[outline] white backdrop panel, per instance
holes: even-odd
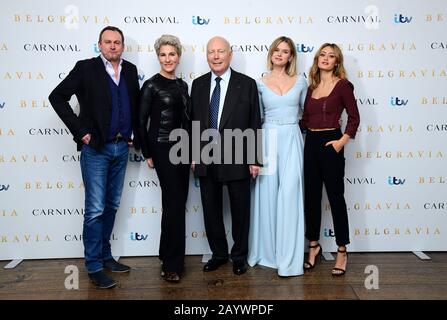
[[[105,25],[116,25],[124,31],[126,47],[124,58],[138,65],[141,84],[159,70],[153,46],[154,40],[164,33],[177,34],[185,47],[178,73],[190,86],[193,79],[208,71],[205,54],[206,40],[215,35],[222,35],[231,42],[234,53],[232,67],[256,79],[266,72],[265,63],[269,44],[280,35],[290,36],[297,43],[299,72],[307,76],[315,52],[323,42],[334,42],[343,47],[349,78],[354,84],[362,121],[357,136],[346,148],[346,197],[349,213],[352,251],[372,251],[447,250],[446,156],[445,139],[447,131],[446,61],[447,45],[445,34],[447,22],[447,2],[442,0],[424,1],[359,1],[294,1],[281,6],[271,1],[225,1],[225,7],[218,8],[208,1],[170,1],[166,3],[154,1],[84,1],[19,0],[0,3],[0,89],[0,259],[82,257],[83,188],[79,166],[79,157],[71,136],[50,106],[47,96],[73,67],[76,61],[97,55],[97,36]],[[114,254],[123,256],[157,255],[161,213],[160,189],[156,174],[148,169],[139,154],[131,151],[121,206],[117,216],[112,242]],[[198,182],[191,178],[187,212],[187,254],[209,253],[203,222]],[[334,250],[333,229],[328,200],[324,198],[321,240],[324,248]],[[75,98],[71,104],[77,108]]]

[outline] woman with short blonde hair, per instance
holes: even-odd
[[[156,40],[154,45],[160,66],[160,71],[144,83],[141,89],[139,116],[139,131],[142,153],[146,160],[148,167],[155,169],[160,182],[163,214],[161,218],[161,227],[159,251],[159,258],[162,264],[161,276],[168,282],[179,282],[184,268],[185,246],[185,207],[188,195],[189,177],[189,163],[182,163],[174,164],[170,158],[170,149],[175,143],[169,139],[170,133],[174,130],[182,128],[188,130],[190,126],[190,100],[188,94],[188,85],[181,79],[176,77],[176,69],[180,61],[182,47],[179,39],[175,36],[165,34]]]

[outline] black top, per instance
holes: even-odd
[[[169,136],[172,130],[182,128],[189,131],[190,123],[190,99],[188,95],[188,86],[182,79],[170,79],[163,76],[158,73],[144,83],[141,90],[139,109],[139,135],[141,139],[141,145],[142,153],[145,158],[151,158],[153,149],[156,143],[170,143]]]

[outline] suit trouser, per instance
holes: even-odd
[[[338,140],[342,135],[340,129],[326,131],[307,131],[304,150],[304,167],[305,201],[306,237],[309,241],[316,241],[320,239],[322,189],[324,183],[331,208],[332,216],[337,246],[341,246],[349,244],[349,228],[346,203],[344,196],[344,175],[345,167],[344,148],[337,153],[332,145],[325,146],[326,143],[332,140]]]
[[[164,143],[158,143],[153,149],[153,159],[155,168],[160,182],[161,190],[163,213],[162,211],[160,242],[159,251],[159,257],[163,262],[163,270],[167,272],[182,272],[184,267],[185,247],[185,207],[188,195],[190,166],[187,164],[172,164],[169,158],[169,151],[172,144]]]
[[[248,240],[250,213],[250,178],[239,180],[222,182],[216,180],[215,167],[212,165],[207,168],[207,176],[200,178],[200,185],[201,195],[204,217],[205,228],[210,248],[213,254],[213,258],[224,259],[228,259],[228,246],[223,217],[223,184],[227,185],[230,203],[232,226],[232,235],[234,242],[231,251],[231,260],[236,261],[246,260],[248,252]]]

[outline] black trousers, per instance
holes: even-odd
[[[161,230],[159,252],[159,257],[163,262],[163,270],[166,272],[182,272],[184,267],[185,247],[185,207],[188,195],[190,164],[172,164],[169,158],[169,151],[172,144],[162,143],[157,143],[153,149],[153,162],[160,182],[162,201],[162,209]]]
[[[201,195],[204,217],[205,228],[209,245],[214,257],[212,258],[223,259],[228,259],[228,244],[224,225],[223,214],[223,185],[226,184],[228,189],[230,204],[232,227],[232,235],[234,242],[231,251],[231,260],[238,261],[246,260],[248,253],[248,239],[250,215],[250,178],[224,182],[217,181],[212,164],[207,170],[207,176],[200,178],[200,185]]]
[[[340,129],[326,131],[307,131],[304,150],[305,211],[306,229],[306,238],[310,241],[316,241],[320,239],[322,196],[323,183],[324,183],[330,204],[336,241],[338,246],[349,244],[349,228],[346,203],[344,196],[344,175],[345,167],[344,148],[338,154],[332,145],[325,146],[326,143],[332,140],[338,140],[342,135]]]

